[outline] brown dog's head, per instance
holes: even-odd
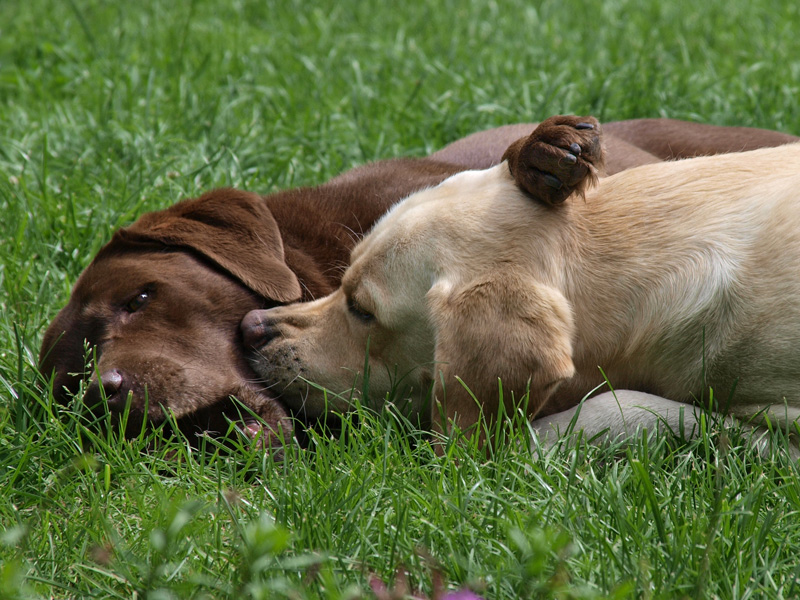
[[[276,223],[261,196],[226,188],[177,204],[165,210],[146,214],[129,227],[118,231],[77,280],[68,304],[60,311],[45,333],[40,355],[40,368],[45,377],[54,374],[53,389],[55,397],[63,403],[88,379],[85,404],[100,406],[104,398],[112,416],[119,417],[130,402],[127,433],[136,433],[144,422],[159,423],[171,411],[184,431],[225,431],[228,427],[225,417],[236,420],[239,416],[231,396],[258,415],[274,430],[289,428],[285,413],[264,388],[258,387],[242,355],[238,323],[249,310],[300,299],[299,280],[286,265],[281,237]],[[244,412],[245,433],[256,435],[259,430]],[[87,357],[96,359],[86,372]]]

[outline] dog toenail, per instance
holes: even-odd
[[[567,163],[571,165],[576,164],[577,160],[577,158],[574,154],[568,153],[564,156],[563,160]]]
[[[575,129],[579,130],[594,129],[594,125],[590,123],[583,122],[576,125],[575,124]]]
[[[569,147],[570,152],[577,156],[581,154],[581,147],[576,143],[572,143]]]
[[[546,184],[551,187],[557,190],[561,188],[563,184],[559,179],[552,175],[546,174],[543,179]]]

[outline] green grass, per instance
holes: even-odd
[[[629,447],[528,452],[523,433],[490,459],[467,447],[453,447],[451,456],[436,458],[417,432],[394,415],[363,415],[344,435],[312,438],[313,452],[289,448],[283,463],[249,449],[219,454],[210,440],[205,453],[187,449],[178,441],[100,439],[75,416],[52,405],[33,367],[44,328],[65,301],[78,274],[113,231],[141,214],[219,185],[233,185],[260,192],[322,181],[358,163],[396,155],[421,155],[478,129],[562,113],[594,114],[602,120],[662,116],[800,132],[800,7],[791,0],[709,0],[703,3],[614,0],[583,2],[438,2],[434,3],[195,1],[4,0],[0,6],[0,489],[0,597],[238,598],[242,597],[337,598],[364,594],[372,571],[388,581],[401,566],[429,593],[434,569],[453,587],[469,584],[489,598],[550,597],[673,597],[774,598],[797,596],[800,547],[800,480],[797,467],[778,450],[765,459],[739,446],[737,432],[721,433],[710,423],[708,436],[684,445],[663,437]]]

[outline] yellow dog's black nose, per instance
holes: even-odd
[[[268,315],[269,310],[255,310],[248,312],[243,319],[240,326],[242,334],[243,343],[246,349],[258,349],[263,347],[279,335],[278,329],[274,326],[274,322]]]

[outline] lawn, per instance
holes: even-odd
[[[788,598],[800,595],[800,471],[778,448],[765,457],[742,447],[741,435],[709,420],[700,439],[688,443],[666,436],[638,439],[626,447],[531,448],[523,423],[492,456],[458,444],[446,458],[433,455],[424,435],[392,412],[362,414],[338,435],[313,435],[309,450],[287,447],[284,461],[246,447],[222,452],[211,439],[198,451],[174,439],[121,440],[110,433],[98,434],[67,408],[54,406],[35,367],[39,343],[49,321],[66,301],[77,276],[113,231],[142,214],[221,185],[263,192],[323,181],[356,164],[391,156],[422,155],[476,130],[563,113],[592,114],[603,120],[665,116],[718,124],[756,126],[800,134],[800,5],[793,0],[603,1],[414,2],[159,0],[4,0],[0,5],[0,515],[0,598],[368,598],[371,573],[390,583],[398,569],[407,569],[410,584],[429,594],[438,575],[450,590],[467,585],[487,598]]]

